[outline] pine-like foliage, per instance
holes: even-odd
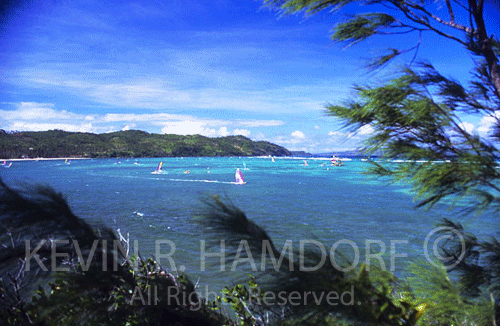
[[[452,280],[446,268],[437,261],[432,264],[426,261],[411,263],[409,267],[410,276],[406,278],[411,290],[413,296],[426,303],[427,307],[425,313],[419,321],[419,325],[452,325],[475,326],[489,326],[494,325],[495,306],[486,290],[473,299],[462,292],[460,287],[460,283]]]
[[[441,245],[443,262],[412,262],[409,268],[410,276],[405,279],[410,285],[413,296],[422,300],[429,306],[420,322],[424,325],[446,325],[450,324],[465,325],[497,325],[500,315],[498,301],[500,297],[500,244],[497,239],[492,238],[488,241],[481,241],[472,234],[466,232],[461,224],[445,219],[437,226],[441,228],[438,235],[447,240]]]
[[[422,200],[419,205],[431,205],[450,195],[458,196],[473,195],[480,200],[476,202],[477,209],[492,206],[499,209],[500,197],[498,162],[499,154],[497,147],[499,137],[493,132],[490,137],[482,137],[469,131],[459,118],[465,112],[489,117],[498,124],[495,112],[500,103],[489,99],[490,91],[485,94],[467,90],[459,83],[441,75],[429,64],[422,64],[419,71],[405,69],[401,76],[382,86],[376,87],[355,87],[360,99],[341,105],[331,105],[327,107],[329,114],[343,120],[347,126],[357,129],[369,124],[373,129],[365,148],[366,153],[378,153],[389,159],[407,160],[405,164],[393,165],[377,164],[373,172],[383,175],[391,175],[401,178],[410,178]]]
[[[183,275],[176,276],[167,272],[153,260],[144,260],[139,257],[130,257],[126,255],[122,242],[111,229],[101,226],[92,226],[72,213],[64,197],[49,187],[28,187],[24,189],[15,189],[7,185],[0,179],[0,263],[0,325],[40,325],[186,325],[232,325],[231,319],[208,307],[198,295],[193,284]]]
[[[373,162],[373,173],[411,182],[419,201],[418,206],[430,207],[446,198],[462,201],[465,212],[486,211],[490,214],[497,214],[500,209],[499,135],[497,131],[500,125],[497,114],[500,103],[491,83],[480,84],[477,78],[468,90],[458,82],[440,75],[430,64],[422,64],[418,71],[407,69],[397,78],[382,86],[356,88],[359,98],[344,105],[332,105],[327,108],[330,115],[344,120],[346,125],[356,129],[368,125],[373,129],[365,148],[366,153],[376,153],[392,162]],[[496,238],[483,242],[464,232],[461,225],[445,220],[441,226],[463,233],[460,240],[451,241],[442,249],[449,261],[456,263],[450,274],[458,273],[459,284],[448,284],[462,291],[457,298],[475,300],[481,295],[488,297],[489,310],[495,317],[476,322],[486,325],[500,321],[500,294],[499,290],[500,260],[500,246]],[[463,114],[476,115],[490,119],[493,126],[487,136],[471,132],[461,120]],[[429,311],[438,312],[448,303],[451,310],[442,316],[442,320],[454,313],[452,301],[430,298],[439,302],[435,311],[430,306]],[[463,308],[471,314],[477,305],[465,302]],[[476,325],[471,320],[463,317],[465,324]],[[488,75],[479,73],[485,83]],[[400,163],[392,163],[397,158]],[[439,276],[439,271],[433,271]]]
[[[281,248],[275,244],[264,229],[251,220],[239,209],[229,202],[215,196],[210,199],[205,200],[206,208],[199,221],[206,227],[205,231],[213,239],[217,239],[214,244],[224,240],[226,245],[224,249],[228,256],[244,259],[246,264],[266,261],[266,270],[258,269],[264,273],[257,278],[260,282],[262,293],[267,294],[268,300],[260,300],[253,310],[263,312],[258,320],[266,320],[264,312],[274,317],[275,323],[286,325],[311,325],[315,324],[328,325],[346,324],[355,325],[415,325],[423,312],[423,305],[410,303],[409,298],[396,295],[401,285],[392,273],[372,268],[369,272],[364,265],[351,270],[351,261],[338,250],[333,254],[322,253],[316,246],[299,248],[294,248],[286,243]],[[338,295],[336,303],[326,298],[333,293]],[[294,300],[280,300],[294,294],[299,296]]]
[[[500,243],[497,239],[493,237],[486,241],[482,241],[473,235],[465,231],[463,227],[460,223],[455,223],[445,218],[438,226],[442,227],[441,233],[447,237],[447,241],[443,244],[442,248],[444,256],[445,265],[450,267],[451,271],[457,271],[459,275],[461,288],[461,292],[471,297],[476,297],[487,291],[490,295],[490,299],[496,299],[500,298]]]
[[[496,215],[500,209],[500,151],[500,69],[499,65],[500,49],[497,37],[487,30],[484,17],[485,0],[444,0],[440,1],[394,0],[266,0],[266,4],[276,8],[285,14],[304,13],[308,14],[329,13],[337,11],[351,13],[353,8],[362,7],[362,12],[354,15],[333,16],[336,21],[332,38],[349,46],[373,37],[390,37],[395,48],[389,48],[387,54],[375,58],[369,67],[377,69],[405,53],[414,52],[408,66],[397,77],[381,85],[355,87],[355,98],[342,104],[327,105],[328,114],[345,122],[346,128],[373,130],[366,142],[365,153],[381,155],[381,162],[373,162],[372,173],[411,182],[419,200],[418,205],[429,207],[445,199],[466,200],[466,212],[486,210]],[[446,275],[436,270],[425,275],[435,284],[445,287],[447,294],[437,300],[430,298],[438,292],[427,287],[428,298],[443,303],[434,305],[434,318],[442,312],[443,320],[438,318],[434,324],[452,325],[498,324],[500,320],[500,299],[498,291],[498,277],[500,273],[498,240],[481,241],[470,235],[463,233],[465,248],[461,247],[462,242],[448,242],[449,247],[442,248],[450,261],[457,263],[452,271],[458,272],[458,284],[443,281]],[[425,33],[432,33],[470,51],[476,63],[476,69],[469,85],[465,86],[454,79],[441,74],[429,63],[414,64]],[[493,316],[487,322],[467,317],[476,305],[453,305],[453,297],[463,300],[477,300],[481,293],[487,294]],[[397,36],[404,37],[405,41],[414,34],[415,46],[408,48],[398,47]],[[478,121],[484,122],[482,129],[472,130],[470,124],[461,119],[473,117]],[[449,221],[444,221],[447,230],[464,230]],[[466,313],[454,320],[446,319],[455,313],[460,314],[458,307],[462,307]]]
[[[498,99],[500,95],[500,71],[498,55],[499,44],[497,38],[488,31],[484,17],[484,0],[441,0],[435,1],[413,0],[263,0],[266,5],[277,9],[284,14],[305,13],[310,15],[325,12],[329,13],[346,11],[348,15],[335,17],[337,21],[333,31],[332,39],[350,46],[374,36],[385,36],[390,35],[395,40],[397,36],[406,38],[404,44],[413,36],[415,40],[414,46],[406,48],[388,48],[386,54],[373,59],[369,66],[373,68],[378,68],[395,58],[406,53],[413,52],[412,63],[417,56],[425,33],[432,33],[444,39],[450,40],[474,53],[484,65],[484,74]],[[354,8],[359,8],[362,13],[351,14]]]

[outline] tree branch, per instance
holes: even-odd
[[[483,55],[486,60],[489,72],[489,75],[495,87],[495,95],[500,99],[500,68],[498,63],[498,59],[492,47],[491,40],[487,35],[486,29],[483,16],[483,0],[478,0],[478,3],[474,0],[469,0],[470,11],[476,24],[477,28],[477,34],[474,35],[481,47],[481,51]]]
[[[455,23],[455,18],[452,6],[451,5],[450,0],[447,0],[445,1],[447,6],[450,17],[450,22]]]
[[[463,9],[468,10],[468,7],[461,3],[457,0],[453,0],[456,4],[462,7]]]
[[[420,17],[416,15],[410,10],[406,7],[400,4],[396,4],[396,5],[400,11],[401,10],[406,17],[412,21],[418,24],[425,26],[430,30],[442,36],[452,40],[456,41],[464,46],[467,46],[467,43],[452,35],[443,32],[437,29],[427,22],[425,21]]]
[[[429,17],[433,18],[436,21],[447,26],[449,26],[465,32],[470,33],[471,32],[470,28],[464,26],[460,24],[458,24],[454,22],[454,18],[453,11],[449,12],[452,17],[451,21],[446,21],[439,17],[433,14],[428,11],[423,7],[419,5],[407,3],[409,7],[420,11]],[[447,4],[449,4],[449,0],[446,0]],[[451,10],[451,7],[449,7],[449,10]]]

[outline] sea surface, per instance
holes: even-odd
[[[74,213],[92,223],[102,222],[136,243],[142,257],[154,257],[158,254],[170,254],[178,269],[187,273],[192,280],[216,290],[241,275],[241,271],[231,271],[231,265],[222,270],[218,265],[202,266],[200,256],[202,252],[200,240],[211,235],[196,222],[198,213],[205,208],[202,199],[216,194],[226,198],[246,213],[247,217],[264,228],[280,249],[288,239],[297,250],[301,240],[313,240],[325,247],[327,253],[331,250],[345,250],[353,259],[352,268],[359,268],[366,258],[366,253],[383,253],[385,269],[391,268],[390,246],[394,247],[393,267],[396,274],[403,274],[409,262],[433,255],[433,242],[444,241],[432,234],[436,224],[445,217],[462,223],[466,229],[485,239],[491,235],[498,235],[498,219],[491,213],[462,215],[463,207],[440,204],[429,210],[415,208],[416,204],[409,185],[392,183],[364,174],[369,163],[355,159],[347,161],[340,167],[331,166],[328,160],[307,159],[308,167],[302,159],[276,158],[274,163],[270,158],[252,157],[208,158],[103,159],[62,161],[30,161],[14,162],[11,168],[0,167],[0,175],[7,184],[17,187],[36,184],[49,185],[66,197]],[[232,184],[236,167],[242,171],[247,183],[243,185]],[[151,174],[160,161],[164,161],[163,174]],[[207,248],[205,252],[220,255],[220,248]],[[161,263],[168,268],[172,267],[168,258],[162,257]],[[380,259],[372,257],[368,263],[381,266]],[[356,261],[356,249],[360,255]],[[255,264],[260,269],[260,260]]]

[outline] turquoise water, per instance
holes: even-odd
[[[309,166],[303,166],[303,160],[258,158],[236,158],[164,158],[164,174],[151,174],[161,159],[124,159],[74,160],[67,164],[62,161],[31,161],[15,162],[10,169],[0,169],[2,178],[10,185],[35,184],[49,185],[65,195],[75,214],[89,221],[101,221],[137,241],[140,253],[145,257],[155,254],[155,242],[165,240],[174,241],[176,248],[173,257],[177,266],[181,266],[196,281],[218,287],[221,278],[231,278],[235,273],[230,271],[202,270],[200,266],[200,241],[206,233],[194,220],[193,216],[203,207],[200,199],[207,195],[219,194],[227,197],[257,223],[263,226],[280,248],[287,240],[292,240],[296,249],[299,245],[299,240],[312,239],[320,241],[328,251],[340,239],[351,241],[358,247],[363,261],[367,241],[377,242],[370,247],[378,253],[383,245],[389,253],[391,241],[396,241],[396,253],[408,256],[396,258],[396,273],[401,272],[410,260],[424,257],[424,240],[437,222],[443,217],[462,222],[466,228],[481,235],[494,235],[498,228],[493,215],[460,216],[460,207],[452,209],[441,204],[430,210],[416,209],[409,187],[404,185],[391,185],[385,181],[362,174],[369,163],[356,160],[347,161],[343,167],[328,166],[328,161],[308,160]],[[241,168],[247,182],[245,185],[233,185],[235,168]],[[169,246],[161,248],[162,253],[169,253]],[[344,245],[345,249],[354,253],[350,245]],[[379,264],[375,258],[372,264]]]

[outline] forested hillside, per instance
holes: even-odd
[[[9,159],[17,158],[56,157],[81,157],[98,158],[121,157],[177,157],[200,156],[259,156],[263,155],[284,156],[292,154],[286,149],[272,143],[261,141],[255,142],[243,136],[232,136],[216,138],[210,138],[198,135],[189,136],[156,134],[150,134],[144,131],[132,130],[101,134],[67,132],[60,130],[55,130],[40,132],[16,132],[10,133],[0,130],[0,158]]]

